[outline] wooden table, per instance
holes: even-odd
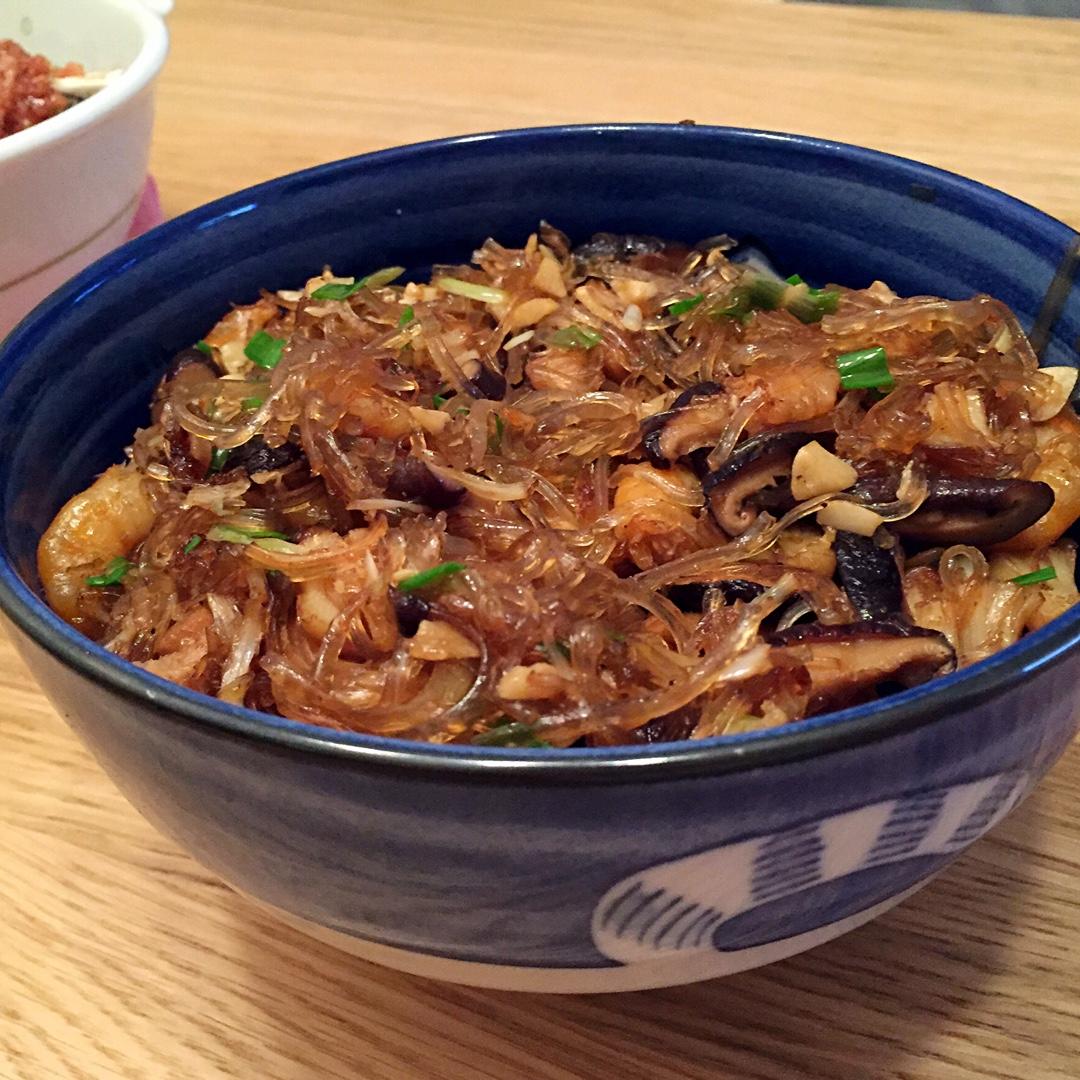
[[[0,1078],[259,1078],[725,1078],[1067,1078],[1080,1074],[1080,813],[1080,752],[1074,751],[1021,810],[925,891],[879,921],[831,945],[768,969],[697,986],[613,997],[555,999],[470,990],[418,981],[340,955],[268,920],[158,835],[129,808],[48,706],[6,642],[0,644]],[[169,214],[294,168],[379,147],[457,132],[564,121],[683,118],[809,132],[899,152],[979,177],[1080,226],[1080,23],[736,0],[693,5],[639,0],[540,0],[520,5],[476,0],[177,0],[173,54],[162,81],[153,167]]]

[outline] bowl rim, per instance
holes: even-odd
[[[22,633],[66,667],[135,704],[223,737],[258,741],[268,752],[302,752],[363,766],[405,769],[431,780],[471,779],[521,783],[625,783],[737,772],[842,751],[915,730],[999,696],[1064,660],[1080,643],[1080,605],[1007,648],[967,668],[884,699],[802,720],[784,727],[702,740],[606,748],[522,749],[437,744],[339,730],[279,717],[223,702],[169,682],[107,652],[61,619],[20,577],[4,549],[0,548],[0,610]],[[455,136],[374,151],[288,174],[226,196],[175,218],[98,260],[36,307],[0,344],[0,391],[37,336],[74,301],[134,263],[168,245],[172,238],[251,209],[261,198],[372,164],[384,166],[474,143],[559,140],[568,137],[622,133],[645,138],[686,133],[686,140],[753,148],[766,144],[850,163],[874,173],[934,186],[994,214],[999,227],[1013,226],[1065,247],[1077,234],[1069,226],[1019,199],[958,174],[881,151],[804,135],[720,126],[643,123],[607,123],[512,129]]]
[[[138,54],[117,78],[111,81],[97,93],[54,116],[0,139],[0,166],[66,140],[95,125],[109,113],[136,96],[154,80],[164,64],[169,48],[169,33],[162,18],[139,0],[92,0],[102,7],[110,7],[123,12],[139,29],[142,39]]]

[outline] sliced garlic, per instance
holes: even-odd
[[[553,297],[560,298],[567,296],[567,288],[558,262],[551,255],[545,254],[541,260],[532,282],[537,288]]]
[[[501,676],[496,688],[496,694],[507,700],[531,700],[555,697],[565,689],[565,683],[554,666],[547,663],[536,663],[531,665],[518,665],[509,669]]]
[[[1030,414],[1033,421],[1042,422],[1050,419],[1057,415],[1068,401],[1075,387],[1080,370],[1070,366],[1054,366],[1040,369],[1040,373],[1050,377],[1050,381],[1039,380],[1040,384],[1036,392],[1031,395]]]
[[[422,620],[409,645],[409,651],[414,659],[436,661],[477,658],[481,654],[476,644],[446,622],[434,620]]]
[[[796,500],[801,501],[823,494],[842,491],[853,485],[858,477],[856,470],[847,462],[826,449],[815,440],[799,448],[793,460],[791,478],[791,491]]]
[[[643,324],[643,318],[641,310],[637,304],[630,304],[626,309],[622,317],[622,323],[625,328],[633,332],[640,331]]]
[[[651,282],[625,277],[611,279],[610,286],[623,304],[634,304],[641,306],[656,295],[658,291],[658,286]]]
[[[515,307],[509,318],[509,325],[511,329],[518,330],[534,325],[558,309],[558,303],[555,299],[543,298],[534,298],[523,302]]]
[[[434,409],[429,409],[418,406],[409,406],[410,415],[416,424],[424,430],[432,434],[438,434],[442,432],[452,419],[449,413]]]
[[[838,500],[829,503],[816,514],[819,525],[871,537],[884,522],[884,518],[875,512],[857,504],[843,500]]]

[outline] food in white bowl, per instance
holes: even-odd
[[[0,40],[0,138],[17,133],[53,117],[70,107],[76,99],[69,91],[72,83],[84,83],[86,73],[81,64],[72,63],[56,66],[43,56],[30,54],[14,40]]]
[[[12,40],[28,53],[75,65],[91,73],[116,73],[93,95],[0,139],[0,296],[0,337],[55,287],[125,240],[145,184],[152,123],[154,82],[167,55],[168,35],[160,15],[138,0],[11,0],[0,7],[0,40]]]

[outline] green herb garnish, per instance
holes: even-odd
[[[704,301],[704,294],[700,293],[689,298],[673,301],[665,305],[672,316],[680,316],[692,310]]]
[[[365,285],[365,279],[361,279],[351,284],[341,283],[327,283],[317,289],[310,295],[313,300],[344,300],[359,292]]]
[[[464,563],[449,561],[407,577],[397,583],[397,589],[401,592],[407,593],[414,592],[436,583],[440,583],[449,577],[460,572],[465,569]]]
[[[1048,566],[1041,567],[1034,571],[1020,575],[1011,579],[1012,583],[1022,586],[1032,585],[1056,579],[1057,575],[1056,570],[1053,566]]]
[[[397,324],[398,328],[403,328],[415,319],[414,307],[410,305],[405,307],[400,316]]]
[[[206,355],[212,356],[213,352],[212,347],[204,340],[201,339],[195,343],[194,348],[195,348]]]
[[[182,548],[183,554],[188,554],[195,550],[203,541],[203,537],[198,534],[193,534]]]
[[[264,331],[259,330],[251,339],[245,347],[244,353],[254,364],[265,369],[273,369],[280,362],[285,345],[285,339],[275,338]]]
[[[555,332],[550,339],[551,343],[563,347],[578,348],[586,350],[590,349],[602,341],[602,334],[588,327],[573,324]]]
[[[439,409],[449,400],[448,396],[440,394],[435,394],[432,399],[434,409]]]
[[[341,283],[328,283],[319,287],[311,294],[311,298],[317,300],[345,300],[365,288],[374,288],[381,287],[395,280],[404,273],[404,268],[395,266],[381,269],[357,280],[351,284]]]
[[[823,290],[808,288],[805,293],[790,295],[785,298],[784,307],[805,324],[817,323],[826,314],[833,314],[838,306],[840,294],[834,290]]]
[[[226,463],[230,453],[229,449],[224,449],[216,447],[212,449],[210,461],[207,472],[213,474],[221,471]]]
[[[549,748],[551,744],[537,737],[532,727],[525,723],[517,721],[509,721],[497,725],[473,737],[472,741],[473,745],[520,748]]]
[[[858,389],[877,389],[890,390],[896,385],[889,370],[885,349],[881,347],[872,347],[838,355],[835,360],[842,387],[849,390]]]
[[[126,558],[122,556],[116,556],[107,564],[103,574],[85,577],[86,584],[93,587],[105,587],[119,584],[131,569],[133,564]]]
[[[745,322],[752,314],[752,306],[750,301],[749,290],[744,286],[736,286],[729,295],[727,304],[723,307],[709,312],[710,316],[715,319],[724,318],[738,319]]]
[[[505,428],[504,422],[498,414],[494,414],[493,417],[495,429],[495,433],[488,439],[488,447],[491,452],[496,453],[500,450]]]
[[[250,528],[223,524],[216,524],[207,532],[207,539],[242,544],[247,544],[259,539],[270,539],[288,541],[288,537],[279,531],[254,527]]]
[[[737,318],[745,322],[754,310],[767,310],[786,309],[803,323],[816,323],[825,315],[835,312],[839,301],[839,293],[834,290],[821,290],[808,287],[797,274],[783,281],[758,273],[748,273],[729,295],[727,306],[710,313],[713,318]]]
[[[241,403],[241,407],[246,410],[254,410],[260,407],[265,402],[266,398],[255,396],[242,399]]]
[[[446,292],[487,303],[502,303],[509,299],[508,295],[504,290],[494,286],[485,285],[450,277],[441,277],[434,280],[432,284]]]
[[[748,301],[751,307],[760,310],[774,310],[781,306],[785,294],[789,287],[786,282],[771,278],[760,274],[752,275],[746,285],[748,292]]]

